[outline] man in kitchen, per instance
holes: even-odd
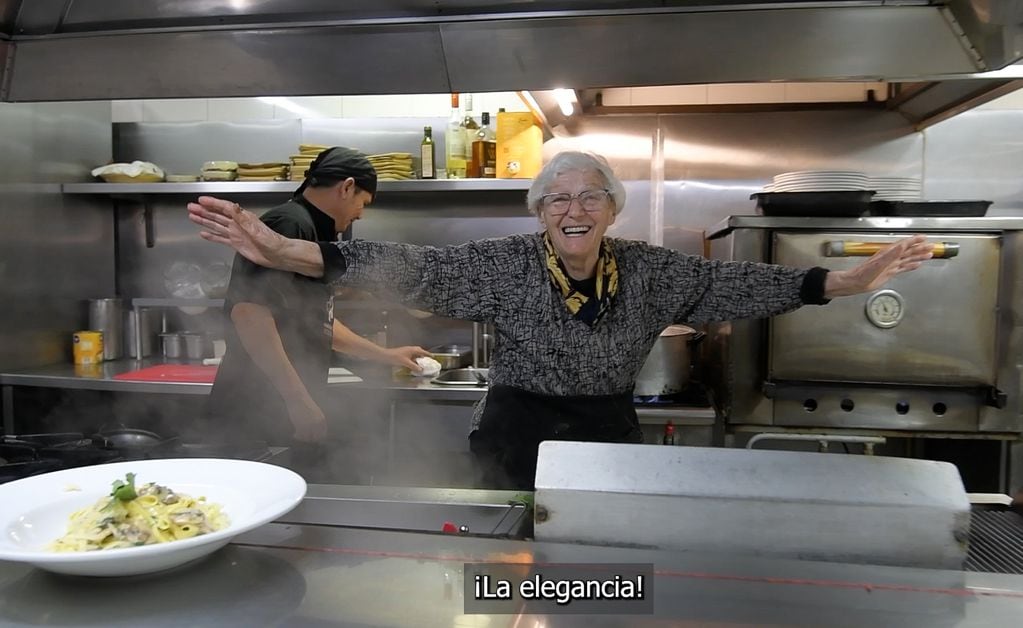
[[[207,405],[207,429],[214,434],[232,434],[293,446],[292,462],[306,475],[339,468],[328,459],[339,444],[327,444],[328,422],[324,412],[332,349],[372,360],[419,371],[415,358],[429,355],[423,348],[411,346],[384,348],[362,338],[333,318],[331,287],[295,273],[263,268],[236,254],[224,308],[231,322],[226,331],[227,349]],[[363,208],[373,200],[377,185],[377,172],[364,155],[350,148],[335,147],[322,151],[309,167],[305,179],[289,201],[262,214],[262,223],[279,235],[306,241],[332,241],[362,215]],[[333,438],[344,438],[346,430],[335,426]],[[331,418],[344,421],[344,416]]]

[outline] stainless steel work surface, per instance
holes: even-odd
[[[653,615],[622,616],[548,615],[542,626],[646,626],[730,624],[788,626],[882,626],[886,627],[1016,626],[1023,604],[1023,577],[1003,575],[728,557],[701,554],[274,524],[249,532],[205,560],[168,572],[142,577],[108,579],[61,577],[16,564],[0,562],[0,625],[148,626],[379,626],[452,627],[463,611],[462,575],[464,562],[594,563],[653,563],[655,570]],[[489,628],[538,625],[515,615],[491,615]]]
[[[87,369],[68,363],[57,364],[14,372],[0,373],[0,385],[10,385],[123,392],[166,393],[201,395],[209,394],[213,384],[206,383],[150,382],[130,381],[114,379],[117,375],[164,363],[164,360],[154,359],[138,361],[131,359],[121,359],[100,363]]]
[[[12,372],[0,373],[0,385],[112,391],[119,392],[166,393],[201,395],[209,394],[213,384],[205,383],[151,382],[129,381],[114,379],[116,375],[163,363],[160,359],[137,361],[130,358],[101,363],[96,369],[84,369],[68,363],[57,364]],[[427,398],[432,400],[455,401],[476,401],[485,394],[487,388],[475,385],[455,386],[439,386],[431,383],[429,378],[416,377],[406,378],[368,378],[360,382],[329,384],[330,389],[341,391],[359,389],[382,390],[387,391],[394,397]]]
[[[382,487],[330,485],[312,485],[300,505],[281,518],[279,522],[432,533],[441,533],[447,524],[453,527],[453,533],[483,536],[520,538],[532,516],[521,492],[461,489]]]

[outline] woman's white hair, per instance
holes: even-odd
[[[567,172],[577,171],[584,172],[595,172],[602,176],[605,181],[605,187],[611,192],[614,203],[614,212],[616,216],[625,207],[626,195],[624,186],[611,169],[606,160],[602,156],[592,153],[576,151],[565,151],[558,154],[546,164],[534,180],[527,193],[527,209],[536,216],[540,214],[540,200],[543,195],[548,193],[550,187],[558,176]]]

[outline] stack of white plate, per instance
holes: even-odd
[[[875,191],[874,200],[901,201],[915,201],[921,199],[921,180],[916,177],[870,177],[868,182],[870,189]]]
[[[865,173],[853,171],[821,171],[800,171],[783,173],[775,176],[769,190],[775,192],[812,192],[835,191],[859,191],[871,189],[868,185],[869,180]]]

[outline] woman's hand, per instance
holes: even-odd
[[[189,219],[204,228],[199,235],[205,239],[229,246],[246,258],[259,265],[302,274],[311,277],[321,277],[324,273],[323,256],[317,243],[296,239],[287,238],[273,231],[260,221],[256,215],[243,209],[236,203],[212,197],[201,196],[196,203],[188,203]]]
[[[255,214],[241,208],[237,203],[212,197],[201,196],[196,203],[188,203],[189,219],[204,228],[199,234],[204,239],[229,246],[251,261],[259,265],[276,268],[275,261],[277,254],[284,246],[285,238],[264,225]]]
[[[927,242],[924,235],[916,235],[898,241],[882,249],[862,263],[851,269],[842,271],[832,271],[828,273],[825,282],[825,298],[854,295],[875,290],[886,283],[897,274],[914,270],[920,267],[921,263],[932,257],[933,245]]]

